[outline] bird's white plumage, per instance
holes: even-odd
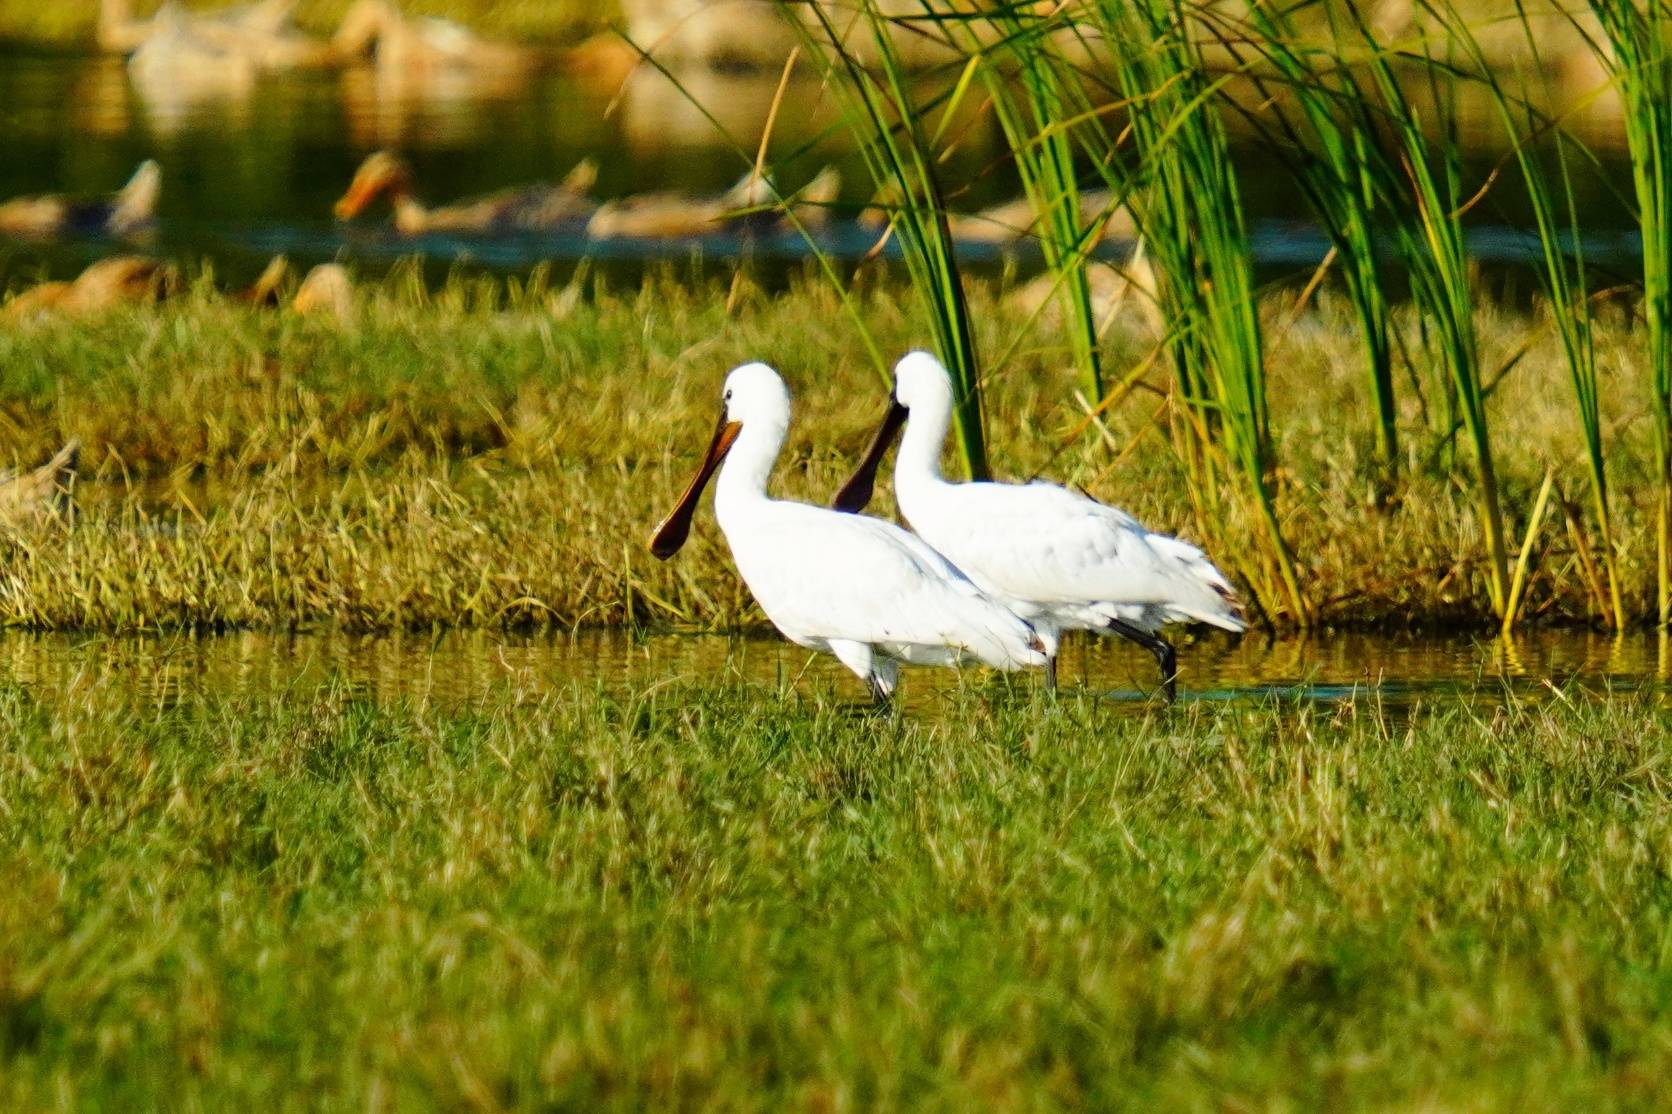
[[[742,427],[719,474],[715,499],[716,516],[743,579],[773,624],[794,643],[833,654],[886,695],[894,688],[898,662],[942,665],[973,658],[1000,669],[1044,664],[1043,644],[1030,625],[984,594],[923,541],[891,523],[767,497],[766,484],[787,432],[790,399],[778,374],[762,363],[736,368],[726,379],[727,416]]]
[[[949,375],[934,357],[917,351],[902,359],[896,367],[896,398],[910,413],[895,472],[896,497],[904,517],[919,535],[988,593],[1034,623],[1052,645],[1059,630],[1105,628],[1113,618],[1152,632],[1171,621],[1199,621],[1234,631],[1246,629],[1230,584],[1198,547],[1146,529],[1130,515],[1054,484],[947,483],[939,474],[939,457],[954,403]]]

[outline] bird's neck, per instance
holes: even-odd
[[[410,234],[422,231],[427,226],[429,213],[425,206],[414,197],[409,188],[402,186],[396,186],[392,188],[391,201],[396,226],[401,232]]]
[[[946,405],[917,406],[913,408],[906,426],[896,461],[896,487],[899,498],[909,498],[909,492],[941,484],[940,459],[949,425],[951,409],[949,401]]]
[[[767,484],[787,432],[785,427],[757,421],[745,424],[720,470],[716,486],[716,513],[723,523],[737,512],[765,501]]]

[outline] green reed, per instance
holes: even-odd
[[[1271,472],[1273,457],[1265,384],[1264,343],[1257,308],[1248,235],[1225,126],[1217,105],[1219,81],[1208,74],[1195,33],[1194,9],[1180,0],[1095,0],[1086,13],[1102,35],[1113,90],[1128,107],[1119,136],[1105,126],[1088,127],[1094,159],[1118,193],[1129,179],[1142,183],[1133,196],[1133,211],[1156,271],[1159,308],[1171,327],[1165,342],[1185,406],[1180,442],[1196,483],[1194,492],[1222,526],[1227,508],[1221,502],[1216,474],[1221,467],[1251,502],[1263,526],[1267,554],[1276,569],[1276,583],[1254,584],[1263,608],[1286,607],[1290,621],[1305,625],[1309,613],[1295,565],[1278,521]]]
[[[890,203],[892,233],[898,237],[912,284],[928,318],[937,351],[957,385],[958,401],[954,413],[955,438],[966,475],[984,479],[989,474],[981,397],[979,365],[955,247],[948,225],[938,165],[940,136],[975,77],[977,58],[965,65],[950,94],[921,96],[896,46],[893,26],[874,0],[860,0],[856,11],[834,15],[826,5],[777,0],[783,15],[800,31],[809,56],[835,94],[849,134],[856,140],[880,199]],[[860,37],[875,50],[869,67],[850,42],[849,35]],[[926,118],[938,108],[942,129],[931,131]]]
[[[1575,141],[1535,110],[1524,80],[1519,95],[1512,95],[1485,64],[1477,46],[1473,51],[1476,66],[1493,95],[1507,134],[1514,138],[1513,151],[1533,213],[1539,252],[1539,274],[1568,368],[1576,412],[1585,447],[1584,453],[1593,511],[1600,536],[1606,587],[1606,614],[1610,625],[1619,630],[1626,622],[1608,481],[1589,285],[1582,232],[1570,164]],[[1543,68],[1537,38],[1523,16],[1534,69]],[[1540,156],[1540,144],[1551,145],[1554,175]]]
[[[1450,459],[1450,443],[1460,428],[1472,447],[1478,525],[1484,538],[1487,589],[1494,611],[1502,617],[1509,602],[1510,574],[1501,497],[1486,405],[1487,391],[1475,328],[1475,290],[1466,243],[1464,209],[1474,199],[1464,191],[1462,164],[1463,143],[1453,96],[1462,74],[1447,55],[1467,30],[1454,19],[1444,25],[1445,51],[1437,55],[1426,36],[1423,40],[1422,71],[1424,89],[1410,90],[1393,69],[1394,56],[1355,9],[1356,31],[1369,51],[1367,63],[1376,95],[1376,109],[1385,119],[1400,172],[1386,182],[1403,218],[1393,221],[1393,242],[1410,277],[1412,299],[1423,322],[1437,374],[1433,379],[1441,457]],[[1450,14],[1431,8],[1438,17]]]
[[[1000,4],[985,14],[999,40],[984,52],[983,78],[990,102],[1004,132],[1016,170],[1035,215],[1034,230],[1063,311],[1070,350],[1088,403],[1095,407],[1103,398],[1102,360],[1098,324],[1086,270],[1086,259],[1098,242],[1107,213],[1094,214],[1088,222],[1084,213],[1076,163],[1076,146],[1070,124],[1081,91],[1066,85],[1078,80],[1054,44],[1053,36],[1064,28],[1060,13],[1037,14],[1031,5]]]
[[[1672,7],[1664,0],[1590,0],[1589,9],[1601,24],[1602,40],[1587,40],[1613,76],[1625,105],[1624,124],[1630,154],[1642,248],[1643,312],[1646,319],[1650,395],[1655,426],[1656,474],[1659,501],[1656,530],[1658,620],[1663,626],[1672,621],[1672,239],[1672,81]]]
[[[1250,73],[1261,89],[1264,111],[1247,114],[1251,123],[1281,157],[1334,248],[1337,269],[1362,337],[1365,378],[1372,399],[1379,460],[1391,480],[1398,474],[1400,450],[1387,274],[1376,236],[1386,207],[1381,186],[1382,164],[1368,98],[1361,89],[1338,35],[1323,43],[1304,39],[1293,9],[1265,1],[1249,7],[1247,44],[1263,66]]]

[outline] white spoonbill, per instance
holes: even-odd
[[[1231,584],[1197,547],[1145,528],[1130,515],[1054,484],[949,483],[940,476],[939,461],[955,399],[950,376],[938,360],[925,352],[912,352],[898,362],[888,412],[861,464],[833,501],[835,509],[856,513],[871,499],[876,470],[898,431],[910,419],[895,465],[895,490],[899,508],[913,530],[990,595],[1030,622],[1048,646],[1047,685],[1055,688],[1058,639],[1063,630],[1100,630],[1119,634],[1148,649],[1158,659],[1168,700],[1176,694],[1176,657],[1173,647],[1155,632],[1168,622],[1199,621],[1240,633],[1246,626]]]
[[[725,380],[723,412],[698,473],[651,539],[652,554],[669,559],[684,543],[705,484],[723,459],[715,499],[715,514],[743,579],[771,621],[792,643],[834,655],[866,683],[877,703],[887,702],[897,684],[898,664],[953,664],[970,658],[1007,671],[1046,663],[1045,645],[1030,625],[982,593],[920,539],[891,523],[766,496],[767,482],[786,435],[790,412],[789,394],[774,369],[753,362],[734,369]]]

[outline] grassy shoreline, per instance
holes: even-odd
[[[77,525],[36,524],[0,531],[0,625],[118,630],[339,623],[351,629],[540,623],[733,625],[758,621],[706,510],[691,549],[665,566],[644,552],[645,537],[685,480],[712,420],[719,380],[733,364],[764,357],[787,375],[797,411],[776,491],[823,502],[853,462],[883,404],[881,381],[831,290],[814,277],[793,281],[786,293],[696,284],[669,275],[632,290],[557,290],[458,280],[432,294],[399,277],[361,290],[351,325],[250,311],[201,289],[175,302],[78,318],[17,323],[0,332],[0,462],[40,460],[69,435],[85,444]],[[1399,487],[1386,492],[1356,400],[1356,352],[1343,307],[1330,298],[1296,318],[1277,300],[1263,308],[1280,325],[1270,371],[1278,504],[1322,625],[1454,626],[1490,623],[1471,501],[1442,470],[1425,465],[1418,436]],[[981,347],[1016,354],[985,383],[996,473],[1009,479],[1045,475],[1127,508],[1153,527],[1195,537],[1235,574],[1250,522],[1204,537],[1166,430],[1169,381],[1152,365],[1098,429],[1072,399],[1073,372],[1060,337],[1049,325],[1029,332],[1028,315],[998,286],[971,285]],[[1513,364],[1490,398],[1507,518],[1518,541],[1546,468],[1569,503],[1583,499],[1583,459],[1555,336],[1539,318],[1484,308],[1478,319],[1486,365]],[[1603,323],[1597,336],[1610,469],[1619,482],[1617,535],[1629,614],[1641,622],[1653,609],[1649,422],[1629,390],[1639,380],[1636,339],[1628,325]],[[1598,608],[1558,502],[1534,544],[1527,621],[1587,623]],[[861,283],[858,306],[885,353],[901,353],[926,337],[889,281]],[[1107,345],[1108,366],[1122,376],[1143,367],[1153,344],[1138,323],[1117,327]],[[886,489],[877,513],[893,513]]]
[[[866,718],[821,694],[793,697],[703,682],[473,702],[468,708],[363,701],[330,686],[267,698],[191,695],[165,705],[138,700],[120,675],[93,675],[64,703],[0,686],[0,799],[16,837],[0,857],[0,879],[18,899],[0,904],[0,1101],[9,1109],[631,1109],[710,1106],[744,1109],[1388,1109],[1540,1110],[1654,1108],[1672,1076],[1665,862],[1672,839],[1663,775],[1672,726],[1663,707],[1630,698],[1477,711],[1458,704],[1389,720],[1370,707],[1216,706],[1136,716],[1086,701],[1008,706],[971,691],[931,722]]]

